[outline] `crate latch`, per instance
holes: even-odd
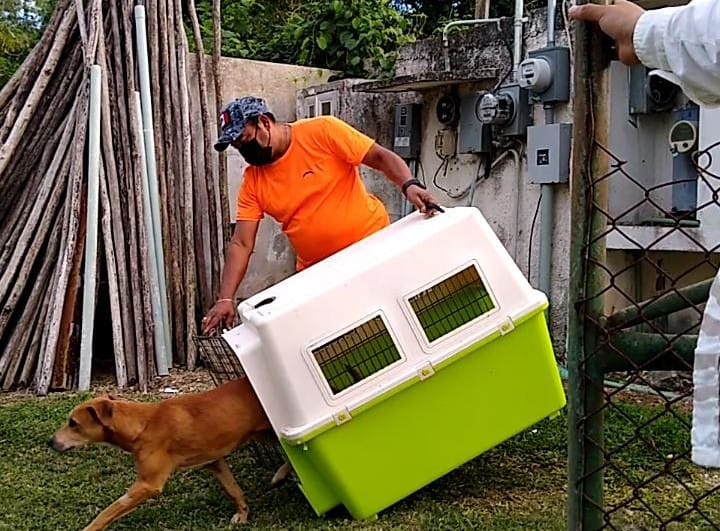
[[[352,417],[349,410],[345,406],[343,409],[333,414],[333,418],[335,422],[338,426],[350,421]]]
[[[428,362],[418,368],[417,373],[420,379],[420,380],[424,380],[434,375],[435,373],[432,363]]]
[[[514,324],[511,318],[509,316],[499,324],[499,331],[501,335],[505,335],[510,332],[514,330]]]

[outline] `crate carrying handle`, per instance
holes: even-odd
[[[276,300],[276,297],[272,296],[259,301],[257,304],[254,305],[254,309],[257,309],[273,302]]]
[[[444,213],[445,211],[442,207],[435,203],[430,201],[424,201],[426,207],[431,210],[435,210],[441,213]]]

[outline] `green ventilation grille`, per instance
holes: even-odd
[[[495,306],[475,266],[470,266],[414,296],[409,301],[411,306],[429,342],[433,342],[479,317],[493,310]]]
[[[323,374],[334,394],[337,394],[396,362],[402,359],[381,317],[376,316],[329,342],[311,351]]]

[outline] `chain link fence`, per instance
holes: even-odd
[[[570,529],[720,529],[720,472],[700,468],[691,462],[692,384],[693,355],[710,285],[719,265],[720,233],[715,228],[720,216],[720,179],[713,172],[713,158],[720,161],[720,146],[701,137],[699,147],[686,153],[672,153],[665,139],[666,154],[650,137],[665,134],[673,124],[698,114],[691,104],[642,114],[628,111],[628,103],[636,94],[618,94],[620,87],[632,87],[632,76],[646,74],[609,63],[601,37],[585,27],[577,28],[573,173],[572,299],[568,342],[569,364],[569,489],[568,520]],[[653,143],[652,152],[642,146]]]

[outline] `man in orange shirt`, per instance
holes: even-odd
[[[207,334],[221,324],[231,327],[235,316],[234,295],[245,274],[254,245],[259,222],[266,213],[280,222],[297,254],[297,270],[303,269],[389,225],[388,213],[379,199],[367,192],[359,175],[358,166],[364,164],[384,173],[386,177],[400,187],[407,200],[425,214],[430,215],[436,202],[423,184],[413,178],[405,162],[397,155],[337,118],[325,116],[301,120],[291,124],[278,122],[263,100],[250,95],[230,102],[221,113],[222,134],[215,145],[215,150],[222,151],[231,145],[238,149],[250,166],[246,169],[237,201],[236,225],[226,256],[218,298],[203,320],[203,333]]]

